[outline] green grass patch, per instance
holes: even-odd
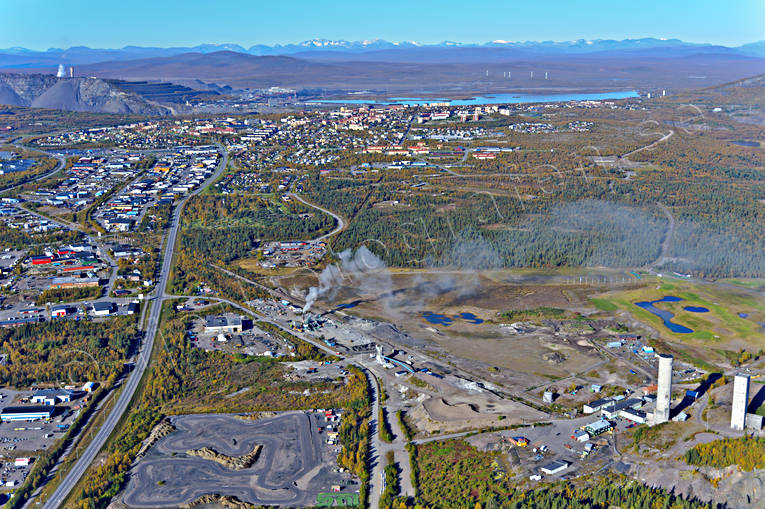
[[[592,298],[590,300],[594,306],[598,309],[602,311],[611,312],[615,311],[619,308],[617,304],[607,299],[599,298]]]

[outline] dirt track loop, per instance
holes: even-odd
[[[177,430],[160,440],[143,460],[138,463],[132,471],[123,502],[132,507],[166,507],[188,503],[205,494],[233,495],[243,501],[259,505],[313,506],[318,492],[329,491],[330,484],[338,482],[323,451],[323,436],[317,433],[317,421],[314,415],[303,412],[288,412],[275,417],[258,420],[245,420],[229,415],[189,415],[172,418]],[[237,471],[229,469],[211,460],[186,455],[187,450],[209,447],[227,456],[239,456],[249,453],[256,444],[263,445],[259,458],[252,467]]]

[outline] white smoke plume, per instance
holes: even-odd
[[[339,254],[340,262],[339,266],[335,264],[330,264],[320,273],[318,285],[309,289],[305,299],[306,303],[303,309],[304,313],[311,309],[317,299],[322,298],[332,299],[342,286],[352,286],[362,293],[376,293],[380,292],[389,293],[392,289],[392,279],[385,262],[369,250],[366,246],[361,245],[355,252],[350,249],[345,250]]]

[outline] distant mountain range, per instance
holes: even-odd
[[[81,111],[160,115],[192,112],[195,102],[216,95],[235,95],[277,87],[304,91],[303,98],[355,97],[419,97],[460,97],[482,94],[524,92],[566,93],[577,90],[605,92],[627,90],[650,91],[702,88],[765,73],[765,41],[733,48],[652,38],[643,39],[554,42],[522,42],[494,41],[483,44],[467,44],[447,41],[437,44],[423,45],[412,42],[394,43],[380,40],[351,42],[318,39],[284,46],[203,45],[190,48],[148,48],[131,46],[119,49],[94,49],[83,47],[37,51],[20,48],[0,50],[0,104]],[[73,66],[73,77],[54,78],[58,65]]]
[[[235,44],[207,44],[191,47],[175,47],[167,48],[128,46],[117,49],[95,49],[82,46],[65,49],[52,48],[42,52],[19,47],[0,49],[0,68],[40,68],[62,64],[70,66],[109,61],[120,61],[172,56],[187,53],[209,53],[228,51],[256,56],[290,55],[308,59],[416,62],[494,61],[547,57],[560,57],[568,55],[605,57],[619,56],[667,58],[709,54],[733,57],[765,57],[765,41],[734,47],[686,42],[676,39],[641,38],[620,40],[580,40],[560,42],[514,42],[497,40],[481,44],[475,44],[446,41],[435,44],[421,44],[414,42],[390,42],[380,39],[360,41],[317,39],[286,45],[255,45],[248,48]]]

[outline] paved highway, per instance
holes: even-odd
[[[132,399],[151,357],[154,341],[158,328],[163,300],[167,296],[166,289],[176,243],[182,209],[189,198],[197,194],[211,184],[221,174],[228,164],[228,154],[222,146],[217,145],[223,156],[216,172],[204,182],[202,186],[181,201],[175,208],[168,234],[161,270],[156,291],[157,295],[150,300],[150,312],[146,331],[145,340],[139,348],[139,352],[134,369],[131,373],[120,396],[112,410],[94,438],[53,494],[44,505],[44,509],[55,509],[62,506],[64,501],[90,465],[118,423]]]
[[[370,396],[372,403],[372,409],[369,426],[369,445],[368,464],[372,470],[369,479],[369,505],[370,509],[378,508],[384,486],[384,469],[382,451],[382,445],[379,433],[379,426],[383,423],[380,423],[378,418],[380,413],[379,398],[379,383],[376,376],[367,369],[363,369],[368,381],[370,388]]]

